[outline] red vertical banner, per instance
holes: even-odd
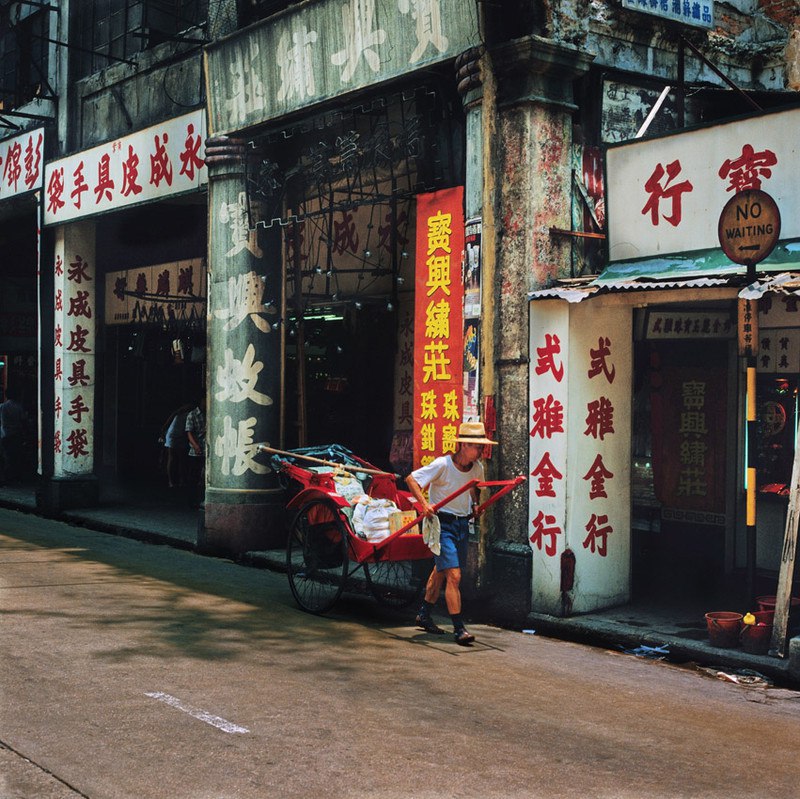
[[[417,196],[414,359],[414,468],[426,464],[439,455],[457,450],[455,440],[462,415],[463,399],[463,295],[462,260],[464,245],[463,187],[454,188]]]

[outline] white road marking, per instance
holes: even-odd
[[[251,732],[248,728],[239,726],[220,717],[203,710],[189,706],[184,703],[179,699],[163,692],[146,692],[146,696],[150,697],[162,702],[227,733],[237,733],[241,734]]]

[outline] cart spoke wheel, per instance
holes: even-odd
[[[368,588],[377,601],[388,607],[397,608],[404,608],[418,601],[422,595],[427,575],[415,567],[415,561],[395,561],[388,560],[375,563],[363,563],[364,567]]]
[[[299,510],[291,526],[287,543],[286,563],[290,589],[296,601],[302,609],[319,615],[330,609],[339,598],[344,588],[348,573],[347,531],[337,506],[328,500],[311,500]]]

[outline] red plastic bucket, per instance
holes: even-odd
[[[758,605],[760,611],[774,611],[776,606],[777,597],[774,595],[764,595],[756,598],[756,602]],[[792,597],[790,601],[790,610],[800,606],[800,598],[796,597]]]
[[[753,614],[757,621],[751,625],[744,624],[741,629],[740,640],[741,646],[744,651],[751,654],[767,654],[773,631],[773,611],[760,611]]]
[[[741,623],[743,617],[741,613],[727,612],[710,612],[705,614],[710,642],[712,646],[722,648],[733,648],[738,646]]]

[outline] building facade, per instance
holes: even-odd
[[[417,462],[452,447],[452,432],[461,419],[481,418],[502,443],[487,463],[493,477],[528,476],[529,492],[513,492],[482,521],[472,544],[468,591],[496,618],[523,618],[532,610],[561,616],[627,602],[644,587],[714,571],[721,581],[775,567],[775,532],[747,536],[741,470],[743,383],[734,325],[740,285],[687,286],[671,271],[657,291],[626,291],[610,287],[619,264],[641,263],[643,248],[611,228],[627,217],[672,229],[682,181],[664,163],[662,176],[648,173],[662,206],[632,200],[638,175],[623,176],[631,150],[625,143],[790,106],[798,84],[796,15],[785,5],[754,2],[502,2],[490,6],[461,0],[319,0],[315,2],[64,3],[15,13],[1,53],[15,92],[2,102],[8,134],[0,142],[0,231],[14,256],[3,263],[0,346],[38,421],[40,504],[48,513],[96,501],[104,482],[146,486],[153,478],[159,429],[172,410],[207,398],[206,495],[199,521],[199,543],[204,549],[235,554],[282,545],[284,494],[257,444],[284,449],[338,442],[383,468],[405,473]],[[682,442],[713,453],[712,501],[681,504],[679,489],[660,480],[665,469],[682,469],[666,436],[689,398],[671,389],[675,382],[711,385],[704,395],[716,422],[707,438]],[[46,43],[33,70],[15,54],[29,41]],[[765,375],[764,390],[777,405],[793,385]],[[698,334],[673,333],[690,314]],[[785,509],[766,508],[777,526]],[[713,268],[701,278],[726,280]]]

